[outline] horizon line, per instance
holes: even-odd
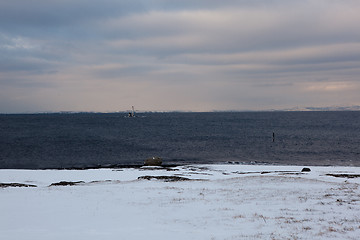
[[[181,110],[138,110],[134,112],[141,113],[215,113],[219,113],[234,112],[232,113],[241,112],[330,112],[353,111],[360,111],[360,106],[356,105],[356,106],[331,107],[304,107],[302,108],[298,107],[279,109],[274,109],[252,110],[248,109],[242,110],[217,110],[203,111]],[[0,112],[1,115],[22,114],[83,114],[90,113],[97,114],[107,114],[124,113],[124,114],[129,112],[129,110],[121,110],[117,111],[51,111],[17,112]]]

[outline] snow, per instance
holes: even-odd
[[[309,167],[311,172],[301,173],[302,166],[233,165],[204,165],[182,166],[168,169],[160,168],[140,168],[77,170],[0,170],[0,183],[19,183],[36,185],[38,187],[0,187],[0,239],[12,240],[93,239],[252,239],[358,239],[360,235],[360,178],[333,177],[325,174],[360,174],[360,167]],[[170,181],[137,179],[141,176],[176,176],[188,178],[193,181]],[[61,181],[84,182],[74,186],[48,186]]]

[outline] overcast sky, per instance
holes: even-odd
[[[360,0],[238,0],[144,0],[140,1],[110,0],[2,0],[0,4],[0,112],[83,111],[127,111],[134,105],[136,109],[151,111],[168,111],[257,110],[286,108],[360,105]]]

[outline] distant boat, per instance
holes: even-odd
[[[134,106],[132,106],[132,111],[128,113],[128,117],[135,117],[135,113]]]
[[[141,114],[139,115],[134,114],[136,113],[134,107],[135,106],[132,106],[132,110],[128,112],[129,113],[125,116],[123,117],[130,118],[136,118],[134,117],[139,118],[143,118],[147,117]]]

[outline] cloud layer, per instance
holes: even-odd
[[[200,111],[223,110],[254,110],[309,106],[360,105],[360,33],[358,25],[360,21],[360,2],[353,0],[316,0],[294,1],[290,0],[224,1],[170,1],[152,0],[134,1],[102,0],[53,1],[37,0],[33,1],[15,0],[0,2],[0,112],[73,111],[111,111],[128,110],[132,104],[143,110],[185,110]]]

